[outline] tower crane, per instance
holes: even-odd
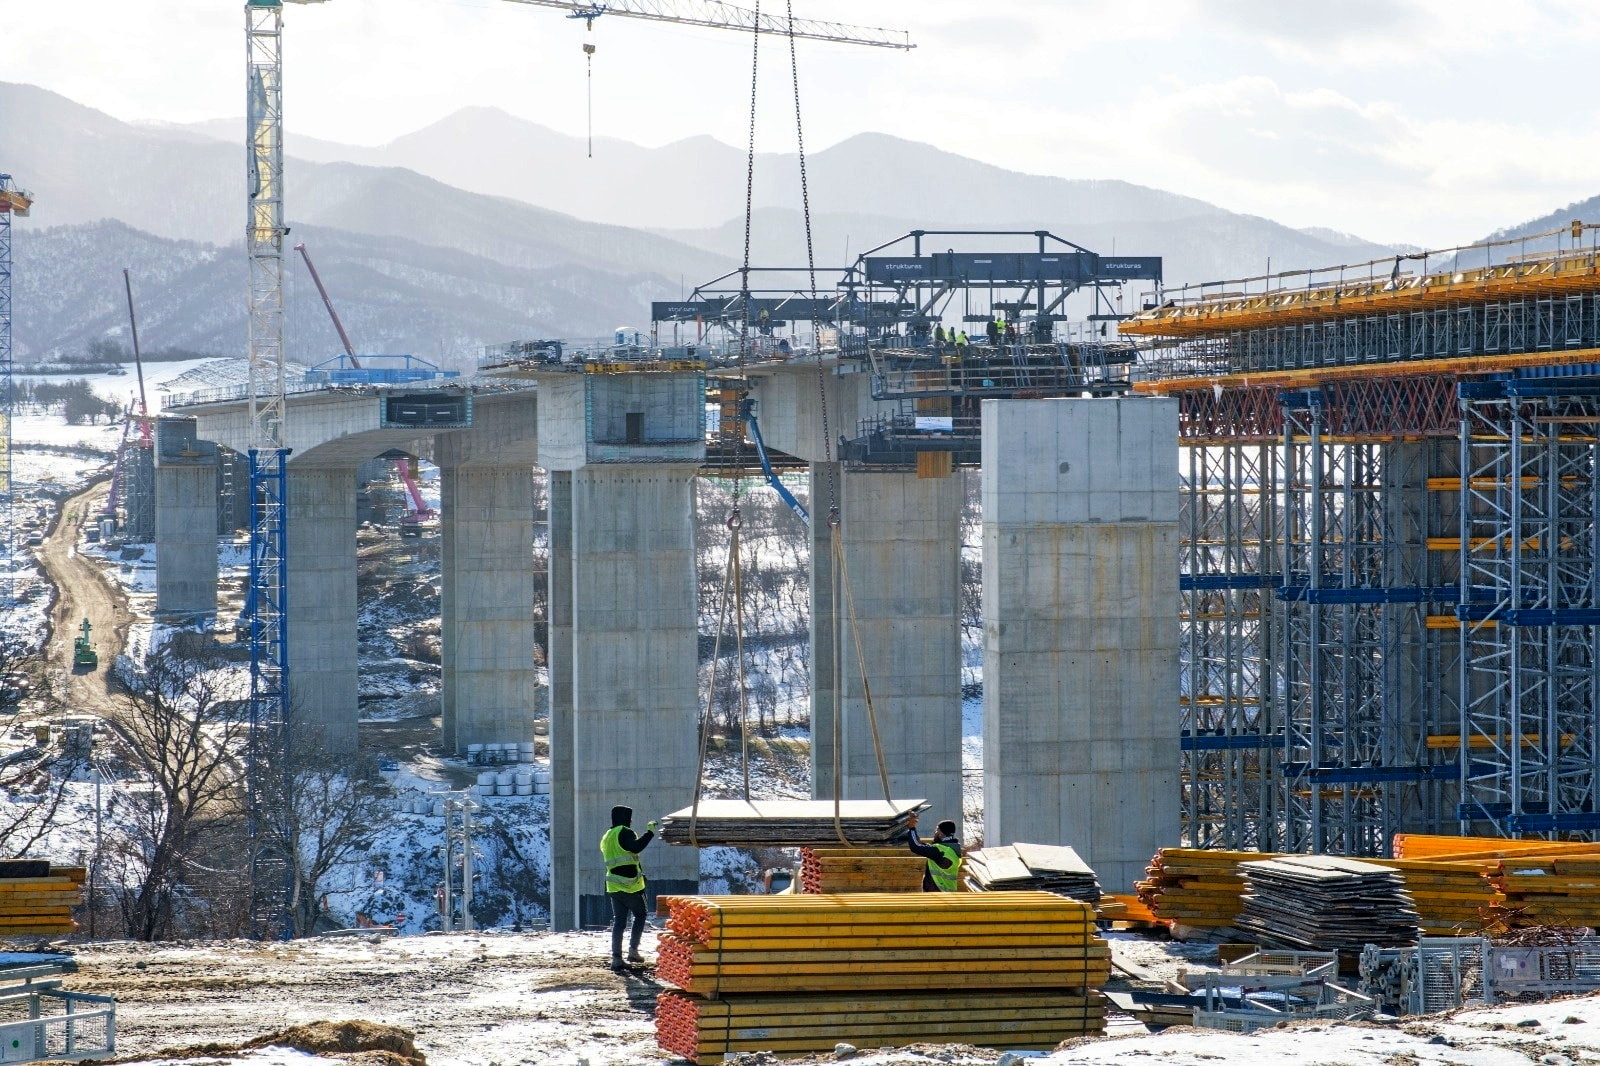
[[[5,547],[6,556],[5,599],[10,600],[14,544],[14,516],[12,486],[12,430],[11,423],[14,400],[12,381],[12,258],[11,217],[28,217],[33,202],[30,194],[16,187],[10,174],[0,173],[0,539]]]
[[[283,340],[283,247],[287,229],[284,223],[281,54],[284,3],[322,3],[326,0],[246,0],[247,116],[248,395],[251,525],[247,628],[250,635],[252,744],[247,764],[251,802],[252,876],[252,920],[259,935],[281,930],[287,911],[286,861],[260,847],[260,820],[273,814],[263,809],[254,780],[259,759],[283,750],[289,696],[288,611],[285,572],[287,500],[283,423],[286,409]],[[597,18],[610,16],[898,50],[913,49],[908,32],[792,17],[762,11],[758,0],[751,9],[715,0],[505,0],[511,3],[562,10],[592,26]],[[4,357],[9,398],[9,334],[0,334],[0,357]]]

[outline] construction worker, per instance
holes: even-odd
[[[935,352],[942,354],[944,349],[946,339],[944,330],[941,324],[935,326],[934,336]]]
[[[599,844],[606,867],[605,889],[612,908],[611,970],[622,973],[627,969],[621,950],[623,932],[630,914],[633,918],[627,963],[639,964],[646,961],[638,951],[646,920],[645,888],[646,883],[639,856],[653,838],[657,827],[656,821],[648,822],[643,836],[637,836],[631,828],[632,809],[624,804],[612,807],[612,826],[602,837]]]
[[[987,323],[987,333],[989,344],[998,349],[1003,332],[1003,327],[1001,319],[998,316]]]
[[[928,860],[923,881],[923,892],[956,892],[958,888],[962,860],[960,843],[956,836],[956,823],[950,819],[938,823],[933,840],[927,843],[922,842],[916,831],[918,817],[914,814],[908,818],[907,843],[911,852]]]
[[[965,330],[961,330],[956,334],[955,341],[956,354],[960,357],[965,358],[968,353],[969,339]]]

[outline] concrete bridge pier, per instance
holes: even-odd
[[[355,480],[355,465],[303,465],[290,461],[287,474],[287,566],[288,652],[291,665],[289,721],[292,743],[331,754],[351,754],[357,750],[358,694]]]
[[[895,799],[926,798],[932,816],[962,821],[961,752],[961,657],[959,615],[961,477],[920,478],[909,472],[835,469],[833,481],[839,505],[842,569],[836,560],[827,518],[830,505],[827,468],[819,463],[813,467],[812,587],[814,798],[833,799],[835,714],[841,746],[838,758],[844,799],[884,799],[866,697],[869,687],[891,793]]]
[[[704,453],[704,377],[693,372],[621,374],[547,374],[539,378],[539,463],[550,471],[550,634],[552,791],[552,923],[557,930],[608,920],[599,844],[616,803],[633,807],[635,829],[692,801],[698,748],[698,588],[694,547],[694,481]],[[642,860],[652,893],[685,893],[699,890],[699,851],[654,844]]]
[[[180,622],[216,615],[218,573],[217,530],[218,526],[217,445],[198,438],[195,419],[159,418],[155,426],[155,541],[157,556],[157,589],[155,615],[161,621]]]
[[[637,831],[649,820],[687,805],[693,797],[699,715],[697,593],[693,532],[694,466],[585,467],[571,474],[570,521],[571,687],[570,734],[574,862],[571,875],[581,923],[604,921],[607,910],[598,842],[608,827],[612,804],[633,806]],[[699,858],[697,849],[656,845],[645,854],[645,869],[654,893],[698,892]],[[568,726],[552,724],[552,734],[567,733]]]
[[[442,564],[441,629],[443,644],[442,710],[444,747],[462,753],[468,744],[532,740],[537,681],[533,655],[537,637],[532,608],[534,597],[532,494],[532,467],[480,466],[451,462],[448,448],[440,444]]]
[[[1071,844],[1097,872],[1105,891],[1128,891],[1154,852],[1178,838],[1178,625],[1171,608],[1178,600],[1176,559],[1178,502],[1177,402],[1166,398],[983,400],[982,429],[985,840]]]

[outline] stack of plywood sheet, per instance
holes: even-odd
[[[815,1051],[841,1042],[887,1047],[929,1039],[926,1023],[937,1023],[941,1040],[1005,1047],[1050,1047],[1060,1040],[1103,1029],[1103,1005],[1092,991],[1109,979],[1109,950],[1096,933],[1094,911],[1087,904],[1044,891],[906,895],[892,894],[665,897],[666,929],[659,940],[657,976],[682,991],[665,994],[658,1009],[658,1039],[663,1048],[698,1061],[701,1056],[747,1050]]]
[[[1086,864],[1071,847],[1018,843],[1013,845],[980,849],[968,855],[964,866],[967,886],[975,891],[1042,890],[1093,903],[1100,899],[1101,891],[1095,871]]]
[[[702,846],[789,847],[810,845],[827,846],[886,846],[904,836],[910,817],[928,807],[924,799],[876,801],[777,800],[756,802],[741,800],[703,800],[696,806],[671,813],[659,822],[659,837],[669,844]]]
[[[1418,914],[1398,872],[1370,863],[1327,855],[1288,855],[1239,864],[1248,884],[1237,926],[1254,934],[1261,945],[1312,950],[1358,952],[1366,945],[1397,946],[1416,944],[1419,927]]]
[[[1137,896],[1158,919],[1201,929],[1223,929],[1232,927],[1241,911],[1245,880],[1238,867],[1241,862],[1274,857],[1270,853],[1180,848],[1164,848],[1159,851],[1147,868],[1147,878],[1136,883]]]
[[[52,866],[47,860],[8,860],[0,863],[0,937],[68,934],[78,930],[71,913],[73,908],[83,903],[84,868]]]
[[[904,848],[834,848],[808,847],[802,849],[800,876],[801,892],[811,894],[878,892],[921,892],[927,861]]]

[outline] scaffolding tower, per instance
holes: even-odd
[[[1396,830],[1568,836],[1600,829],[1594,795],[1600,665],[1600,483],[1595,476],[1600,397],[1600,255],[1580,245],[1587,226],[1535,238],[1417,256],[1446,264],[1446,272],[1401,273],[1404,260],[1158,294],[1122,332],[1149,337],[1135,390],[1178,398],[1183,445],[1181,730],[1184,842],[1195,846],[1386,854]]]

